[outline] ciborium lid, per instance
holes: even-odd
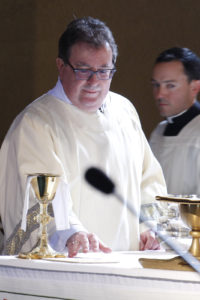
[[[179,195],[167,194],[169,195],[161,196],[156,196],[156,200],[161,201],[169,202],[173,202],[181,204],[200,204],[200,197],[196,195]]]

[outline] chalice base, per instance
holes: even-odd
[[[44,248],[40,247],[41,246],[34,248],[31,252],[23,253],[19,253],[18,258],[27,259],[35,259],[52,258],[64,258],[67,256],[62,253],[59,253],[55,251],[48,245]]]
[[[142,265],[144,268],[157,269],[171,270],[186,271],[194,271],[194,269],[186,262],[179,256],[177,256],[171,259],[156,259],[140,258],[139,260]],[[199,260],[200,260],[200,257],[195,257]]]

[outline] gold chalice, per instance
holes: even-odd
[[[179,203],[179,209],[181,218],[186,225],[191,229],[190,234],[192,237],[192,242],[190,247],[188,251],[197,259],[200,260],[200,198],[194,195],[186,196],[174,195],[170,195],[166,197],[158,196],[157,195],[156,200],[161,201]],[[192,267],[191,267],[179,256],[167,260],[163,259],[149,259],[141,258],[140,261],[143,266],[147,268],[164,269],[172,270],[193,271]]]
[[[55,196],[57,187],[59,182],[59,176],[50,174],[32,174],[33,178],[31,180],[31,184],[35,193],[36,198],[40,205],[40,215],[37,216],[40,224],[40,231],[39,246],[34,249],[28,253],[20,253],[19,258],[41,259],[42,258],[65,257],[65,255],[55,252],[48,244],[47,225],[52,217],[48,214],[47,209],[49,204],[51,203]]]
[[[180,214],[182,219],[187,225],[190,229],[191,229],[190,234],[192,237],[192,243],[189,249],[189,252],[198,259],[200,260],[200,203],[198,204],[194,203],[188,204],[179,204]]]

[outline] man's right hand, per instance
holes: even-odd
[[[82,248],[82,252],[85,253],[89,252],[90,251],[96,252],[101,251],[105,253],[110,253],[112,250],[101,242],[96,235],[92,233],[87,233],[82,231],[74,234],[67,240],[67,244],[66,245],[68,249],[68,257],[72,257],[76,256],[80,249],[81,250]]]

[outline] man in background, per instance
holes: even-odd
[[[0,211],[5,235],[4,254],[14,254],[25,251],[30,251],[36,244],[38,240],[38,224],[35,216],[38,210],[38,203],[30,192],[27,228],[25,232],[21,228],[21,224],[27,178],[28,174],[60,174],[63,183],[62,188],[56,194],[53,204],[55,223],[51,223],[49,234],[51,246],[58,251],[65,251],[67,245],[68,255],[72,257],[80,250],[84,252],[92,251],[131,250],[145,249],[159,249],[159,244],[154,235],[147,229],[139,225],[139,220],[128,211],[127,206],[117,202],[114,196],[106,196],[96,191],[87,184],[84,179],[84,173],[90,166],[96,166],[104,170],[106,174],[112,178],[123,198],[127,200],[139,214],[142,205],[148,205],[154,201],[156,195],[161,195],[165,193],[165,183],[161,168],[157,161],[154,157],[143,133],[139,119],[134,107],[127,99],[115,93],[109,91],[112,78],[116,70],[117,46],[110,30],[104,23],[97,19],[88,17],[72,21],[59,39],[58,56],[56,60],[59,76],[56,86],[26,107],[24,111],[17,116],[10,129],[1,148],[0,157],[1,172],[0,177]]]
[[[150,140],[151,147],[163,170],[167,185],[168,193],[186,195],[195,194],[200,195],[200,105],[197,98],[200,88],[200,58],[189,49],[185,48],[175,47],[162,52],[157,58],[155,62],[152,75],[152,80],[153,94],[160,114],[165,120],[158,125],[151,135]]]

